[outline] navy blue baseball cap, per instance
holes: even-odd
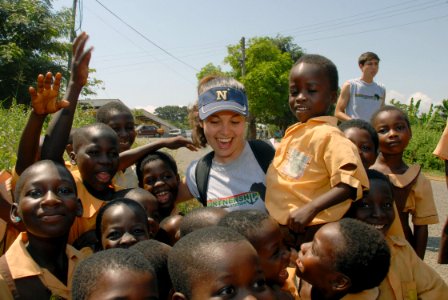
[[[248,104],[247,97],[244,91],[237,89],[229,87],[214,87],[199,95],[198,107],[199,111],[199,119],[204,120],[211,115],[217,112],[224,111],[232,111],[240,114],[247,117],[248,109]]]

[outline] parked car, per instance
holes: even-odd
[[[139,125],[136,129],[137,135],[142,136],[148,136],[159,137],[163,136],[164,132],[164,129],[162,128],[158,128],[157,126],[153,125]]]
[[[178,136],[180,135],[184,137],[187,137],[187,133],[185,129],[179,129],[175,128],[177,129],[173,129],[169,131],[169,135],[172,136]]]

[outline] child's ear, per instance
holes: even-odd
[[[335,104],[337,101],[338,97],[338,93],[337,91],[333,91],[331,94],[331,104]]]
[[[331,281],[331,285],[332,283],[333,290],[337,291],[338,293],[341,292],[347,291],[351,286],[351,282],[350,278],[345,275],[341,273],[337,273],[337,274]]]
[[[69,155],[70,159],[70,163],[73,165],[76,165],[76,153],[72,151],[72,153],[71,151]]]
[[[152,218],[150,217],[148,217],[148,226],[150,235],[154,238],[159,230],[159,223]]]
[[[81,200],[78,197],[77,202],[76,216],[78,217],[82,217],[83,213],[83,209]]]
[[[172,296],[172,298],[170,299],[175,300],[187,300],[187,297],[181,293],[179,292],[175,292]]]
[[[13,224],[17,224],[21,222],[22,221],[21,218],[18,213],[18,207],[17,203],[13,203],[11,207],[10,214],[10,219]]]

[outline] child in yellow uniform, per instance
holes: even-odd
[[[383,233],[391,250],[391,264],[386,279],[379,285],[380,291],[380,295],[379,299],[390,300],[413,299],[429,300],[432,299],[443,299],[448,293],[448,287],[440,275],[418,257],[412,247],[404,238],[393,235],[390,230],[395,218],[395,213],[393,207],[394,199],[390,182],[384,174],[374,170],[367,170],[370,182],[370,189],[367,195],[355,203],[349,212],[349,216],[357,219],[372,225]]]
[[[372,117],[372,125],[378,134],[379,138],[380,153],[375,163],[372,168],[388,176],[393,186],[394,192],[394,197],[405,236],[408,241],[413,247],[420,258],[423,259],[425,254],[428,236],[428,224],[434,224],[438,223],[438,216],[433,197],[431,185],[429,181],[420,171],[420,166],[416,165],[408,166],[403,159],[403,154],[412,136],[409,120],[404,112],[393,106],[384,106],[375,113]],[[412,231],[409,222],[409,214],[412,215],[413,230]]]
[[[77,263],[82,259],[82,255],[75,249],[67,244],[68,234],[75,218],[82,214],[82,206],[77,196],[75,183],[69,171],[62,165],[45,159],[36,163],[25,170],[19,180],[15,192],[15,202],[12,207],[11,218],[14,222],[23,224],[27,232],[22,232],[4,255],[0,259],[0,299],[16,299],[16,294],[20,295],[20,299],[48,299],[54,295],[67,300],[70,294],[71,278]]]
[[[441,159],[444,160],[445,166],[446,184],[448,189],[448,121],[437,146],[433,153],[435,155]],[[439,250],[438,262],[442,264],[448,264],[448,217],[442,231],[442,232]]]
[[[324,57],[317,55],[304,55],[296,63],[290,72],[289,87],[290,92],[289,105],[299,122],[288,128],[282,141],[276,151],[274,159],[266,175],[267,188],[266,195],[266,206],[271,216],[282,225],[288,225],[289,229],[296,234],[296,248],[302,242],[311,240],[317,229],[323,224],[341,219],[350,206],[351,202],[361,197],[364,189],[368,187],[368,182],[362,163],[355,145],[346,138],[336,126],[338,119],[327,115],[331,105],[336,101],[338,86],[338,75],[336,67],[331,61]]]

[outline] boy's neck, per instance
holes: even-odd
[[[408,168],[406,164],[403,160],[403,153],[395,154],[385,154],[381,152],[380,153],[374,165],[374,169],[378,168],[378,170],[386,174],[401,174],[405,173]]]
[[[67,285],[68,259],[66,253],[66,249],[67,245],[68,235],[58,238],[40,238],[28,233],[28,241],[27,250],[33,259],[40,267],[48,270],[62,282]]]
[[[365,82],[367,83],[371,83],[375,80],[372,80],[375,78],[367,75],[363,74],[362,75],[360,79]]]

